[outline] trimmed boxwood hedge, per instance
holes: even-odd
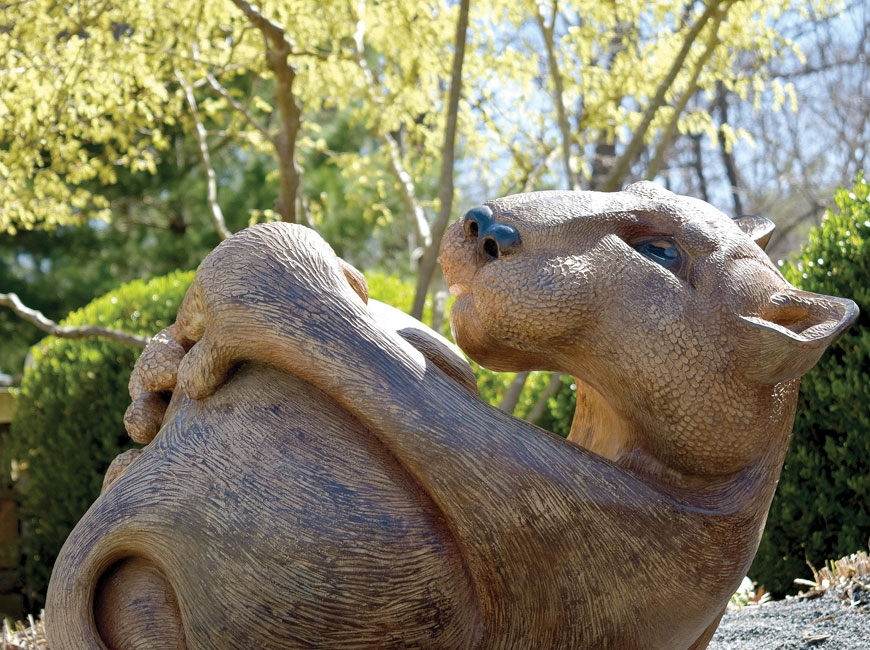
[[[813,578],[809,565],[820,569],[825,563],[867,548],[870,531],[870,185],[860,176],[851,189],[839,189],[833,198],[837,209],[828,210],[820,226],[812,230],[797,259],[783,265],[783,273],[794,285],[809,291],[852,298],[861,310],[857,323],[832,347],[803,379],[791,444],[758,553],[749,575],[776,596],[795,592],[794,578]]]
[[[23,570],[25,584],[32,595],[34,608],[41,604],[54,560],[70,530],[99,494],[104,472],[113,458],[123,450],[132,446],[123,426],[123,415],[129,402],[127,383],[139,350],[101,338],[67,339],[48,337],[33,348],[34,363],[25,372],[17,399],[16,409],[5,451],[16,475],[21,506]],[[173,273],[147,281],[135,281],[124,285],[69,315],[63,325],[98,325],[150,336],[172,323],[181,301],[193,277],[193,271]]]

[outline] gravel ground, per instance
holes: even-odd
[[[815,597],[787,599],[727,612],[707,650],[870,650],[870,576],[862,576],[830,589]]]

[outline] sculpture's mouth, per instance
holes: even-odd
[[[458,283],[451,284],[448,289],[451,296],[457,299],[470,292],[471,290],[468,284],[461,282],[456,282]]]
[[[457,221],[450,226],[442,240],[439,258],[441,264],[444,277],[448,285],[450,295],[457,298],[471,293],[471,280],[477,270],[475,242],[466,236],[463,227],[463,222]]]

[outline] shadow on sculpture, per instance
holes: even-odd
[[[705,648],[756,550],[788,443],[800,377],[857,316],[854,302],[798,291],[785,281],[760,248],[772,230],[762,218],[729,219],[706,204],[641,182],[620,193],[546,192],[505,197],[473,210],[447,232],[440,257],[455,303],[450,317],[457,342],[471,357],[496,370],[549,369],[575,375],[579,403],[568,442],[498,411],[476,398],[473,376],[459,353],[430,329],[366,296],[365,280],[309,229],[278,223],[255,226],[222,243],[201,265],[175,324],[154,338],[133,371],[128,429],[146,448],[120,458],[110,471],[104,492],[70,535],[56,563],[48,594],[45,623],[52,650],[167,648],[587,648],[687,650]]]

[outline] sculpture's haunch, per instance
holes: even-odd
[[[553,369],[577,377],[578,407],[568,442],[491,408],[474,396],[473,376],[451,345],[417,322],[368,300],[364,280],[310,230],[281,223],[253,227],[224,242],[203,262],[175,323],[151,343],[133,373],[127,427],[148,446],[112,467],[105,491],[70,535],[57,561],[47,597],[46,624],[51,650],[175,648],[553,648],[699,650],[705,647],[755,552],[790,434],[799,378],[857,316],[853,302],[799,291],[788,284],[760,249],[771,229],[760,218],[729,219],[706,204],[641,183],[619,193],[545,192],[498,199],[470,212],[444,238],[441,262],[456,301],[450,321],[463,350],[485,365],[504,370]]]

